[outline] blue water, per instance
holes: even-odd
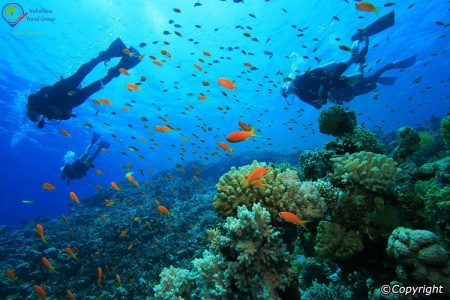
[[[12,28],[6,22],[0,23],[2,38],[0,42],[0,102],[3,109],[0,121],[1,163],[0,198],[0,224],[14,224],[41,216],[56,216],[66,213],[70,201],[69,192],[74,191],[81,197],[96,193],[96,184],[107,187],[111,181],[125,180],[124,164],[133,164],[137,180],[144,180],[137,170],[143,169],[146,177],[183,162],[179,154],[187,161],[201,159],[205,164],[228,159],[217,145],[230,131],[238,129],[237,122],[242,120],[258,128],[261,136],[235,146],[235,154],[250,155],[256,151],[269,150],[287,152],[297,149],[312,149],[321,147],[329,138],[318,131],[317,118],[320,111],[298,100],[289,107],[279,93],[280,83],[289,73],[296,58],[300,71],[318,65],[314,57],[320,58],[322,63],[346,60],[349,54],[337,48],[343,44],[351,46],[350,35],[393,9],[396,13],[396,25],[372,38],[367,64],[376,69],[385,64],[414,54],[418,55],[417,64],[401,73],[390,71],[399,77],[394,87],[381,86],[378,99],[371,93],[358,97],[346,105],[357,112],[359,121],[371,129],[380,128],[387,131],[406,125],[413,126],[429,120],[432,115],[443,116],[449,112],[449,29],[435,22],[449,23],[449,1],[398,1],[396,5],[382,9],[378,14],[355,11],[354,1],[258,0],[236,3],[232,1],[204,0],[202,6],[194,7],[195,1],[79,1],[29,1],[21,3],[25,10],[40,8],[51,10],[54,22],[24,20]],[[78,67],[105,49],[117,37],[121,37],[127,46],[136,46],[145,41],[149,46],[138,49],[147,56],[131,73],[130,77],[120,76],[76,109],[77,118],[39,130],[25,117],[26,95],[74,73]],[[63,163],[63,156],[70,149],[80,156],[94,131],[100,133],[111,145],[109,153],[101,153],[95,162],[96,169],[103,169],[104,177],[98,177],[93,168],[84,179],[67,184],[59,178],[59,170]],[[237,91],[227,91],[228,98],[220,94],[223,89],[215,82],[220,76],[236,80]],[[117,64],[115,59],[107,67],[100,65],[84,80],[86,85],[104,76],[108,68]],[[142,86],[142,91],[131,93],[123,86],[127,83],[137,82],[142,74],[149,78]],[[152,126],[166,124],[160,117],[166,117],[171,125],[182,129],[163,134],[155,131]],[[163,60],[162,49],[169,51],[173,57],[161,67],[154,66],[148,54]],[[95,114],[98,107],[91,100],[105,97],[113,102],[113,107],[101,106],[99,114]],[[54,184],[57,191],[43,190],[41,186],[45,181]],[[127,113],[119,110],[132,100],[136,101]],[[249,62],[258,69],[250,72],[243,62]],[[201,92],[208,96],[207,102],[197,100]],[[144,128],[141,116],[148,118],[149,129]],[[302,38],[293,26],[306,29]],[[243,32],[250,32],[259,42],[244,36]],[[201,65],[206,72],[202,73],[194,68],[195,63]],[[73,136],[69,138],[59,132],[63,129],[69,131]],[[36,204],[21,203],[25,199],[34,199]],[[140,152],[129,151],[128,146],[136,146]],[[202,80],[208,80],[212,85],[204,88]],[[230,107],[226,114],[216,107]],[[159,145],[152,150],[151,137]],[[212,53],[211,57],[203,56],[204,49]],[[84,123],[91,123],[94,128],[83,128]],[[200,127],[211,127],[211,131],[204,132]],[[417,84],[411,82],[419,77],[423,79]],[[384,2],[374,1],[374,5],[383,6]],[[242,49],[255,55],[243,55]],[[181,9],[181,13],[173,12],[174,7]],[[182,33],[182,37],[175,35],[174,30]],[[186,110],[187,105],[193,105],[194,109]],[[111,138],[113,133],[122,140]],[[270,58],[264,51],[273,52]],[[162,34],[166,29],[171,35]],[[145,136],[147,143],[140,141]]]

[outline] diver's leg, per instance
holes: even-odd
[[[98,145],[96,150],[92,155],[92,156],[87,159],[86,162],[88,165],[93,163],[93,162],[96,158],[100,152],[102,148],[100,145]]]
[[[91,141],[89,145],[87,147],[85,151],[81,157],[80,156],[79,160],[84,162],[88,160],[88,157],[91,151],[93,146],[96,143]]]
[[[122,50],[126,47],[124,43],[118,38],[114,40],[106,51],[102,51],[97,57],[84,64],[77,70],[75,74],[65,79],[60,80],[60,81],[53,85],[53,87],[62,89],[65,91],[75,90],[81,83],[84,79],[98,64],[102,62],[107,61],[114,57],[119,57],[123,56]]]
[[[69,101],[71,102],[72,107],[75,107],[81,105],[87,99],[92,95],[97,92],[104,88],[105,84],[106,85],[113,80],[111,79],[117,78],[116,74],[112,74],[112,72],[108,72],[108,75],[107,75],[101,79],[96,81],[85,87],[79,90],[75,95],[71,96]]]

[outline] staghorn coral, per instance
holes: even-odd
[[[450,276],[449,259],[446,250],[439,243],[439,238],[432,232],[425,230],[415,230],[403,227],[399,227],[394,230],[389,238],[386,251],[389,257],[397,263],[396,272],[400,280],[404,284],[414,283],[423,284],[429,284],[444,285],[444,290],[448,291],[450,287]]]
[[[445,143],[449,146],[450,146],[450,116],[446,116],[446,117],[442,119],[441,123],[440,132],[443,139]]]
[[[350,182],[358,184],[371,191],[379,193],[391,193],[395,187],[397,172],[396,164],[394,160],[385,155],[362,151],[354,154],[348,154],[343,157],[337,157],[332,159],[335,163],[335,174],[341,177],[343,182]]]
[[[254,169],[262,167],[267,167],[267,164],[254,161],[251,165],[247,165],[239,168],[240,169],[233,168],[221,177],[216,187],[218,194],[214,197],[213,204],[220,216],[224,217],[236,214],[237,206],[244,205],[250,208],[252,204],[259,203],[269,211],[274,221],[281,221],[277,214],[281,211],[288,211],[298,215],[301,218],[307,220],[317,220],[323,217],[326,207],[323,199],[316,188],[313,183],[308,181],[304,182],[300,181],[297,171],[288,168],[280,169],[276,167],[271,167],[269,172],[263,178],[264,188],[251,185],[245,186],[244,183],[245,176],[251,173]]]
[[[356,116],[355,112],[350,110],[346,110],[344,106],[340,105],[336,105],[324,110],[320,113],[319,120],[319,128],[321,133],[334,136],[343,136],[341,135],[352,133],[357,125]]]
[[[419,149],[421,139],[417,131],[410,127],[401,127],[398,131],[398,146],[393,150],[392,155],[395,161],[399,163],[403,163],[408,156],[412,155],[415,151]]]
[[[305,151],[300,154],[300,163],[303,172],[306,178],[310,180],[316,180],[324,177],[332,170],[330,161],[329,160],[333,153],[332,151],[318,150],[320,151]]]
[[[168,300],[176,299],[178,295],[187,295],[190,290],[190,279],[191,275],[189,270],[180,268],[176,268],[172,266],[168,268],[164,268],[160,274],[161,279],[159,284],[154,287],[155,295],[155,299]]]
[[[363,246],[360,235],[357,231],[351,230],[347,230],[339,224],[326,221],[322,221],[318,224],[315,251],[320,256],[327,257],[333,259],[346,259],[363,250]]]
[[[190,298],[209,299],[280,299],[277,291],[282,290],[289,284],[289,264],[290,256],[278,232],[270,224],[270,213],[259,204],[254,204],[250,212],[244,205],[238,208],[237,217],[228,217],[219,230],[212,233],[215,245],[203,253],[203,257],[193,261],[193,267],[190,273],[189,282],[182,281],[182,286],[176,286],[176,290],[183,292],[190,289]],[[168,299],[181,294],[174,293],[169,289],[174,285],[171,280],[162,280],[155,289],[161,299]],[[185,270],[179,269],[181,273],[186,274]],[[166,270],[162,273],[166,274],[170,271]]]

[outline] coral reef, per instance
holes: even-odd
[[[363,250],[363,246],[360,234],[355,230],[347,230],[338,224],[326,221],[322,221],[318,224],[315,251],[320,256],[335,259],[346,259]]]
[[[338,154],[354,153],[356,152],[365,151],[382,154],[385,153],[385,149],[384,145],[379,142],[375,134],[366,128],[357,126],[352,133],[337,137],[336,141],[331,141],[327,143],[325,147],[327,150],[331,150]]]
[[[445,143],[449,146],[450,146],[450,116],[447,116],[441,120],[441,123],[440,132]]]
[[[300,154],[300,165],[302,169],[303,173],[308,180],[316,180],[325,177],[328,173],[332,171],[332,165],[329,160],[332,156],[333,152],[331,151],[318,150],[320,151],[305,151]]]
[[[335,136],[341,136],[345,134],[349,134],[353,132],[353,131],[357,125],[356,116],[355,112],[350,110],[346,110],[344,106],[340,105],[336,105],[324,110],[320,113],[319,120],[319,128],[321,133],[330,135]]]
[[[400,227],[393,231],[389,238],[386,250],[390,258],[397,263],[396,273],[400,280],[404,284],[429,284],[444,285],[444,290],[449,291],[450,287],[450,267],[447,252],[439,243],[439,238],[432,232],[425,230],[416,230]]]
[[[396,182],[397,170],[396,164],[392,159],[385,155],[362,151],[354,154],[348,154],[342,157],[336,157],[331,160],[335,162],[335,174],[341,177],[342,181],[358,184],[371,191],[381,193],[392,193]]]
[[[193,260],[190,280],[181,287],[177,286],[177,290],[182,293],[189,288],[190,298],[195,296],[201,299],[280,299],[278,292],[282,290],[289,285],[290,278],[289,271],[289,264],[290,256],[286,249],[286,245],[282,241],[280,234],[270,224],[270,213],[259,204],[254,204],[250,212],[244,205],[238,208],[237,217],[228,217],[220,229],[211,233],[211,242],[210,249],[205,251],[202,258]],[[173,299],[174,294],[171,289],[174,280],[180,277],[175,268],[165,269],[161,275],[162,279],[159,285],[155,287],[156,299]],[[166,274],[173,274],[173,278],[168,279]],[[178,269],[182,274],[186,274],[186,270]],[[184,275],[180,276],[184,279]]]
[[[326,211],[326,206],[323,199],[317,189],[312,182],[308,181],[304,182],[300,181],[297,171],[288,168],[282,169],[275,167],[270,167],[270,171],[265,175],[262,180],[264,187],[260,187],[252,185],[245,185],[244,181],[245,177],[257,168],[268,167],[267,163],[262,163],[254,161],[251,165],[244,166],[237,169],[233,168],[219,179],[219,183],[216,185],[217,193],[213,200],[213,204],[220,216],[224,217],[235,215],[238,206],[244,205],[249,208],[255,203],[259,203],[269,211],[274,221],[281,221],[277,214],[281,211],[288,211],[295,214],[302,219],[311,221],[321,219]]]
[[[399,163],[404,162],[408,156],[412,155],[416,150],[418,150],[421,139],[417,131],[410,127],[401,127],[398,131],[398,140],[399,138],[398,146],[393,150],[392,155],[393,159]]]

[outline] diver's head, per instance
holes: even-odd
[[[294,92],[294,86],[293,81],[289,81],[291,82],[288,82],[281,87],[281,93],[284,98],[286,98],[291,94]]]

